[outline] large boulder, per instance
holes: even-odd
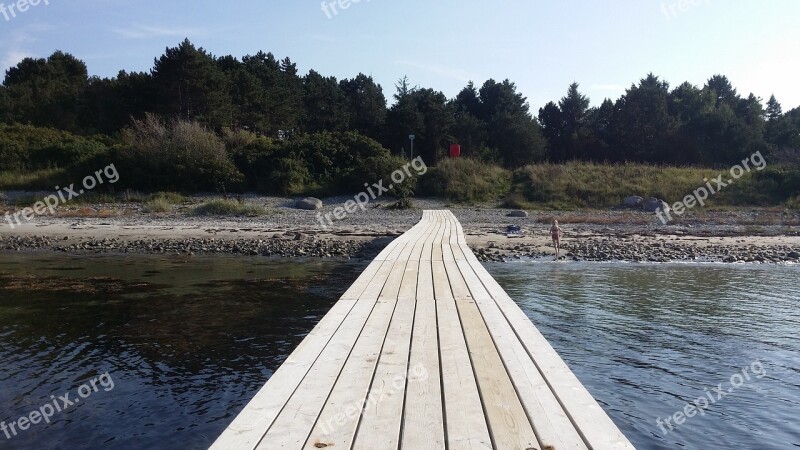
[[[508,214],[507,217],[520,218],[528,218],[529,214],[525,211],[521,210],[515,210]]]
[[[319,199],[310,197],[299,200],[297,200],[295,204],[295,209],[308,210],[319,210],[323,209],[323,202]]]
[[[650,212],[655,212],[659,210],[665,211],[669,211],[670,209],[668,204],[662,200],[655,198],[648,198],[644,203],[643,207],[645,211]]]
[[[639,196],[630,196],[625,199],[623,204],[627,208],[635,208],[639,209],[642,208],[645,199]]]

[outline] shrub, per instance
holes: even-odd
[[[96,139],[74,135],[68,132],[19,124],[6,125],[0,123],[0,171],[35,171],[56,168],[62,168],[107,152],[108,148],[104,143]]]
[[[259,179],[259,191],[266,192],[276,192],[282,195],[298,195],[304,193],[311,180],[311,175],[303,160],[291,158],[282,158],[276,162],[274,169],[269,175],[268,179]]]
[[[400,200],[408,199],[413,197],[418,184],[419,175],[412,167],[408,167],[409,175],[402,169],[410,163],[407,159],[395,156],[385,155],[376,157],[370,157],[363,161],[349,173],[347,178],[341,183],[342,191],[349,194],[362,192],[366,189],[365,184],[369,187],[382,181],[385,188],[389,188],[388,194]],[[404,178],[403,183],[396,183],[392,181],[392,174],[397,170],[402,171]]]
[[[242,176],[232,162],[221,139],[214,133],[206,129],[198,123],[179,120],[165,123],[156,117],[148,114],[143,120],[134,120],[130,128],[123,130],[122,135],[124,146],[120,151],[121,165],[120,172],[126,174],[126,184],[131,187],[152,190],[165,190],[195,192],[200,191],[225,191],[238,185],[242,180]]]
[[[182,204],[188,201],[187,197],[177,193],[173,192],[157,192],[159,193],[151,194],[146,201],[153,202],[157,201],[172,205]]]
[[[166,213],[171,212],[173,208],[173,204],[169,202],[163,198],[156,198],[148,200],[144,204],[144,211],[151,213]]]

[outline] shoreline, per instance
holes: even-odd
[[[269,211],[268,215],[255,217],[203,217],[188,215],[188,205],[175,206],[176,212],[165,214],[149,214],[139,205],[82,205],[61,209],[56,215],[38,217],[33,221],[13,228],[7,223],[0,224],[0,251],[9,252],[33,250],[74,253],[169,254],[223,254],[277,257],[352,258],[371,259],[392,240],[417,223],[423,209],[451,209],[461,221],[470,247],[479,260],[499,262],[526,259],[553,259],[554,253],[548,231],[550,220],[557,218],[565,231],[561,259],[576,261],[684,262],[699,261],[715,262],[782,263],[800,262],[800,214],[772,209],[743,208],[738,210],[717,212],[701,211],[685,216],[680,223],[664,226],[654,214],[625,210],[535,211],[527,217],[509,217],[515,211],[486,205],[463,206],[432,199],[414,200],[415,208],[410,210],[389,210],[390,200],[375,201],[364,211],[359,210],[330,227],[322,228],[316,220],[318,213],[327,213],[344,204],[347,198],[326,199],[323,211],[305,211],[294,209],[291,200],[286,198],[252,197],[247,201],[262,205]],[[504,231],[508,225],[520,226],[525,232],[525,237],[508,237]]]

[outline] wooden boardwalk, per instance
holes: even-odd
[[[422,221],[383,250],[218,439],[211,449],[498,449],[634,449],[629,442],[521,310],[488,273],[468,249],[461,225],[449,211],[424,211]]]

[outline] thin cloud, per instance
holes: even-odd
[[[200,29],[184,28],[167,27],[140,25],[135,25],[127,28],[112,28],[111,30],[122,38],[129,39],[146,39],[162,37],[178,37],[197,36],[201,36],[205,33]]]
[[[4,74],[6,70],[15,66],[24,59],[29,57],[33,58],[37,57],[37,54],[28,49],[41,39],[41,34],[54,30],[54,27],[47,23],[35,22],[14,30],[6,39],[0,41],[0,71],[0,75]]]
[[[15,66],[24,59],[30,57],[35,57],[34,54],[25,50],[16,49],[12,49],[7,51],[0,62],[0,69],[3,73],[10,68]]]

